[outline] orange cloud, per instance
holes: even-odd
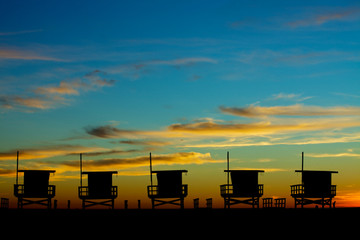
[[[81,85],[81,83],[79,82],[71,82],[73,83],[63,82],[64,81],[60,82],[59,86],[51,87],[38,87],[35,91],[36,93],[41,94],[51,94],[70,95],[78,95],[79,93],[77,89],[75,89]]]
[[[213,148],[236,147],[263,146],[284,145],[296,145],[319,144],[339,143],[354,142],[360,142],[360,133],[349,134],[339,133],[334,136],[327,136],[321,133],[321,135],[312,133],[311,136],[298,136],[300,135],[292,136],[287,134],[280,137],[267,135],[265,139],[264,136],[255,137],[257,136],[252,136],[246,137],[242,136],[237,138],[232,138],[228,140],[222,141],[200,142],[182,145],[182,147],[193,148]],[[338,155],[314,155],[308,154],[314,157],[335,157]],[[357,157],[356,154],[347,154],[342,155],[349,157]]]
[[[55,146],[42,147],[30,149],[20,149],[19,156],[21,168],[38,169],[51,169],[56,168],[56,172],[59,174],[66,172],[70,172],[74,171],[74,167],[79,167],[79,154],[82,153],[84,158],[111,155],[122,155],[143,152],[143,150],[138,150],[134,149],[126,150],[109,149],[97,147],[86,147],[78,145],[53,145]],[[14,168],[17,156],[16,149],[4,152],[0,152],[0,161],[10,161],[13,163],[8,170],[6,167],[4,169],[0,168],[0,175],[6,176],[14,175]],[[110,160],[106,158],[102,164],[100,160],[94,160],[99,163],[92,163],[92,160],[89,160],[90,167],[93,164],[103,168],[108,165],[111,166],[111,162],[117,163],[116,159]],[[57,157],[66,157],[72,159],[77,159],[74,161],[64,161],[59,158],[55,159],[49,159]],[[126,164],[118,163],[125,166]],[[69,177],[73,177],[72,173]],[[130,162],[129,166],[132,165]]]
[[[220,124],[212,122],[200,122],[185,124],[173,124],[167,129],[170,131],[177,131],[203,135],[226,136],[235,136],[256,134],[262,134],[266,135],[271,134],[275,134],[305,131],[315,131],[327,129],[359,127],[360,123],[359,119],[343,118],[340,119],[337,118],[333,119],[318,119],[314,121],[310,119],[285,119],[287,120],[275,119],[276,123],[272,123],[271,121],[264,121],[260,122],[239,124],[235,123],[224,124]]]
[[[83,157],[83,171],[100,171],[117,170],[119,175],[135,176],[142,175],[149,175],[148,165],[149,167],[149,156],[138,156],[140,157],[120,158],[109,158],[93,160],[88,157]],[[223,162],[223,160],[214,160],[209,153],[185,152],[177,152],[168,154],[152,155],[152,160],[153,166],[162,165],[182,165],[195,164],[218,163]],[[44,162],[37,161],[37,167],[56,169],[57,180],[62,180],[65,178],[77,178],[79,169],[79,160],[70,160],[68,161]],[[12,173],[6,173],[3,173],[9,175]]]
[[[152,155],[152,161],[153,165],[172,165],[177,164],[181,165],[192,164],[198,164],[222,162],[218,160],[214,160],[209,153],[185,152],[180,152],[176,153],[157,155]],[[139,156],[141,157],[125,158],[117,158],[94,160],[84,160],[84,167],[91,170],[94,169],[100,170],[106,168],[121,168],[119,169],[133,168],[145,166],[149,166],[149,156]],[[74,161],[65,161],[60,164],[73,168],[79,168],[79,163]]]
[[[104,148],[94,147],[86,147],[78,145],[58,145],[54,146],[51,146],[39,148],[29,149],[19,149],[20,153],[20,159],[23,160],[40,159],[53,157],[60,156],[69,155],[75,153],[79,153],[83,152],[88,153],[102,151],[104,150]],[[16,160],[16,151],[18,150],[12,150],[4,152],[0,152],[0,160]]]
[[[0,169],[0,176],[7,175],[11,175],[12,177],[13,173],[14,175],[16,171],[15,170],[5,169]]]
[[[245,117],[254,117],[275,116],[273,115],[282,116],[343,116],[347,115],[352,116],[360,116],[360,107],[349,106],[347,107],[338,106],[334,107],[307,106],[300,104],[294,104],[296,105],[284,106],[265,107],[257,106],[251,106],[242,108],[230,107],[220,107],[220,110],[225,113]]]
[[[51,108],[52,102],[41,98],[31,97],[25,98],[17,96],[13,98],[13,103],[14,101],[15,105],[19,105],[32,108],[42,109],[46,109]]]
[[[38,94],[47,95],[57,94],[62,95],[79,95],[79,90],[87,91],[106,86],[111,86],[115,84],[115,80],[108,80],[100,76],[100,74],[107,74],[99,70],[95,70],[91,72],[84,75],[84,79],[80,80],[76,80],[65,82],[67,81],[61,81],[59,86],[50,86],[40,87],[36,88],[34,92]]]
[[[118,143],[133,144],[143,144],[156,140],[159,142],[165,142],[169,145],[175,145],[181,147],[220,147],[274,145],[285,144],[291,145],[348,142],[359,142],[359,135],[355,133],[343,132],[340,130],[360,127],[359,107],[324,107],[295,105],[286,107],[251,107],[239,110],[234,108],[223,110],[231,112],[236,115],[249,116],[262,116],[268,114],[289,115],[294,117],[279,118],[275,117],[267,117],[260,121],[244,122],[236,121],[222,121],[206,118],[199,119],[189,123],[180,123],[172,124],[162,130],[156,131],[143,131],[121,129],[113,125],[109,125],[87,128],[84,130],[90,135],[102,138],[110,138],[119,139]],[[173,139],[170,141],[164,141],[164,139]],[[304,116],[300,118],[296,116]]]
[[[261,168],[261,170],[265,170],[263,171],[268,173],[271,172],[281,172],[290,171],[289,169],[275,168]],[[260,170],[257,168],[241,168],[238,170]],[[232,170],[237,170],[237,168],[232,168]]]

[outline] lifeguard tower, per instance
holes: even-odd
[[[55,195],[55,185],[49,185],[49,181],[50,173],[55,173],[55,170],[18,170],[19,162],[19,150],[17,154],[16,184],[14,186],[14,194],[18,199],[18,208],[23,208],[23,206],[33,204],[37,204],[48,207],[50,210],[51,206],[51,200]],[[18,173],[23,173],[23,184],[19,184]]]
[[[112,175],[117,173],[117,171],[102,171],[82,172],[82,154],[80,154],[80,185],[78,189],[79,198],[82,200],[82,208],[85,209],[85,208],[97,205],[108,206],[114,209],[114,202],[117,197],[117,186],[112,186]],[[88,175],[88,186],[83,186],[82,181],[82,175]]]
[[[152,167],[151,152],[150,155],[150,175],[151,185],[147,187],[148,192],[148,196],[151,200],[153,210],[156,206],[160,206],[166,204],[170,204],[179,206],[182,210],[184,207],[184,199],[188,193],[188,187],[186,184],[182,184],[182,174],[187,172],[187,170],[172,170],[152,171]],[[153,185],[152,174],[156,174],[157,178],[157,185]]]
[[[220,185],[220,191],[221,195],[224,199],[224,208],[230,208],[231,205],[242,204],[240,203],[251,205],[254,209],[255,207],[259,208],[259,200],[263,193],[263,184],[258,184],[258,173],[265,171],[261,170],[229,170],[229,151],[227,154],[227,170],[223,171],[227,173],[227,184]],[[228,182],[231,175],[231,184]]]
[[[302,170],[294,170],[301,173],[302,183],[295,185],[291,185],[291,195],[295,201],[295,208],[299,205],[302,207],[309,204],[319,204],[323,208],[328,205],[330,209],[332,206],[332,200],[336,195],[336,185],[332,185],[331,178],[333,173],[339,173],[336,171],[323,171],[303,170],[303,163],[304,155],[302,152]]]

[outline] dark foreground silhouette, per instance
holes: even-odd
[[[219,209],[202,209],[126,209],[104,210],[94,209],[90,210],[74,209],[37,209],[0,209],[3,230],[15,226],[22,230],[18,233],[28,237],[32,234],[42,235],[55,234],[64,236],[80,236],[85,237],[100,233],[103,238],[112,237],[111,233],[121,236],[131,233],[135,236],[153,236],[160,237],[197,236],[210,237],[215,234],[246,235],[250,233],[254,236],[276,236],[292,234],[310,234],[315,237],[318,232],[322,236],[330,236],[334,231],[346,233],[356,230],[355,224],[358,225],[356,217],[360,212],[360,208],[312,208],[296,209],[292,208],[282,209],[251,209],[247,208]]]
[[[174,209],[114,209],[113,201],[117,196],[117,187],[112,185],[112,174],[117,172],[83,172],[80,166],[80,180],[79,197],[91,205],[100,203],[113,209],[51,209],[51,204],[47,204],[48,209],[27,209],[21,207],[17,209],[0,209],[0,216],[3,235],[8,231],[15,233],[17,237],[64,237],[68,238],[81,237],[100,237],[101,239],[129,237],[133,238],[146,237],[151,237],[163,239],[185,237],[215,238],[220,237],[247,237],[256,238],[273,236],[282,238],[297,237],[304,234],[307,238],[332,236],[337,233],[346,239],[357,231],[358,219],[360,208],[332,208],[332,199],[336,194],[336,187],[331,182],[331,174],[336,171],[310,171],[301,169],[302,177],[301,184],[291,186],[291,194],[299,208],[284,208],[274,207],[259,208],[259,199],[262,195],[263,185],[258,183],[258,173],[263,170],[230,170],[228,159],[227,170],[227,184],[220,186],[221,194],[224,199],[224,209],[201,208],[184,209],[184,199],[187,195],[187,185],[182,183],[182,174],[185,170],[153,171],[150,157],[150,178],[151,184],[148,188],[148,195],[152,202],[152,208],[166,204],[181,206]],[[14,190],[22,207],[22,199],[27,197],[29,203],[40,203],[30,199],[36,197],[49,197],[49,171],[33,171],[25,171],[24,186],[36,180],[36,187],[41,182],[42,189],[34,188],[25,188],[18,184],[18,176]],[[82,186],[82,174],[88,174],[89,186]],[[230,208],[230,205],[241,204],[250,204],[251,208]],[[314,203],[329,208],[302,208],[306,205]],[[157,185],[153,185],[152,176],[153,172],[157,174]],[[271,199],[266,199],[265,206],[271,205]],[[55,187],[50,195],[51,199],[55,194]],[[93,199],[101,201],[94,203]]]

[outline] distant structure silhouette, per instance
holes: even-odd
[[[82,154],[80,154],[80,185],[78,189],[79,198],[82,200],[82,208],[85,209],[85,208],[97,205],[108,206],[114,209],[114,201],[118,194],[117,187],[112,185],[112,175],[117,173],[117,171],[102,171],[82,172]],[[82,181],[82,175],[88,175],[88,186],[83,186]]]
[[[263,208],[272,208],[273,206],[273,198],[265,198],[261,199],[263,200]]]
[[[8,209],[9,207],[9,199],[7,198],[1,198],[1,203],[0,208],[3,209]]]
[[[18,199],[18,208],[23,208],[23,206],[33,204],[37,204],[45,206],[50,209],[51,207],[51,200],[55,195],[55,185],[49,185],[49,179],[50,173],[55,173],[55,170],[19,170],[19,151],[17,151],[17,160],[16,179],[16,183],[14,186],[14,194]],[[19,184],[18,175],[19,172],[25,173],[24,174],[23,184]]]
[[[194,209],[198,209],[199,207],[199,198],[195,198],[194,200],[193,198]]]
[[[151,185],[147,187],[148,192],[148,196],[151,200],[153,210],[156,206],[160,206],[166,204],[170,204],[179,206],[182,210],[184,207],[184,199],[188,193],[188,187],[186,184],[182,184],[182,173],[186,173],[188,170],[172,170],[152,171],[152,163],[151,152],[150,154],[150,177]],[[157,174],[157,185],[153,185],[152,174]]]
[[[207,198],[206,201],[206,208],[211,209],[212,209],[212,198]]]
[[[220,185],[220,189],[221,195],[224,199],[224,208],[230,208],[231,205],[242,204],[240,203],[251,205],[254,209],[255,207],[259,208],[259,200],[263,193],[263,184],[258,184],[258,173],[265,171],[261,170],[229,170],[229,152],[227,152],[227,170],[223,171],[227,173],[227,184]],[[229,183],[230,174],[231,176],[231,180],[232,184]]]
[[[276,199],[270,198],[263,198],[263,208],[286,208],[286,198],[274,198]]]
[[[336,195],[336,185],[331,185],[331,177],[333,173],[339,173],[336,171],[322,171],[304,170],[304,153],[302,153],[302,170],[297,170],[294,172],[300,172],[302,175],[302,183],[295,185],[291,185],[291,195],[295,201],[295,208],[299,205],[302,207],[309,204],[317,204],[322,206],[323,209],[326,206],[332,207],[332,200]]]
[[[286,198],[278,198],[274,199],[275,203],[275,208],[286,208]]]

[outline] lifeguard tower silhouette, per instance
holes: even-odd
[[[188,170],[172,170],[152,171],[152,165],[151,152],[150,155],[150,177],[151,185],[146,187],[148,191],[148,196],[151,200],[153,210],[156,206],[160,206],[166,204],[170,204],[179,206],[182,210],[184,207],[184,199],[188,193],[188,185],[182,183],[182,173],[186,173]],[[152,174],[157,174],[157,185],[153,185]]]
[[[114,209],[114,202],[117,197],[117,186],[112,186],[112,175],[117,173],[117,171],[102,171],[82,172],[82,154],[80,154],[80,185],[78,189],[79,198],[82,200],[82,208],[85,209],[85,208],[97,205],[108,206]],[[82,175],[88,175],[88,186],[83,186],[82,181]]]
[[[17,160],[16,179],[16,183],[14,186],[14,194],[18,199],[18,208],[23,208],[23,206],[33,204],[37,204],[48,207],[50,210],[51,206],[51,200],[55,195],[55,185],[49,185],[49,179],[50,173],[55,173],[55,170],[19,170],[19,151],[17,151]],[[19,179],[18,173],[24,173],[23,184],[19,184],[18,177]]]
[[[295,172],[300,172],[302,175],[302,184],[291,185],[291,195],[295,201],[295,208],[299,205],[302,207],[309,204],[319,204],[324,208],[327,204],[331,209],[332,205],[332,200],[336,195],[336,185],[331,185],[331,177],[333,173],[339,173],[336,171],[323,171],[303,170],[304,157],[304,153],[302,151],[302,170],[295,170]]]
[[[259,200],[263,193],[263,184],[258,184],[258,173],[265,171],[261,170],[229,170],[229,152],[227,152],[227,170],[223,171],[227,173],[227,184],[220,185],[220,191],[221,195],[224,199],[224,208],[230,208],[231,205],[242,204],[240,203],[251,205],[254,209],[255,207],[259,208]],[[229,184],[229,175],[231,175],[231,180],[232,184]]]

